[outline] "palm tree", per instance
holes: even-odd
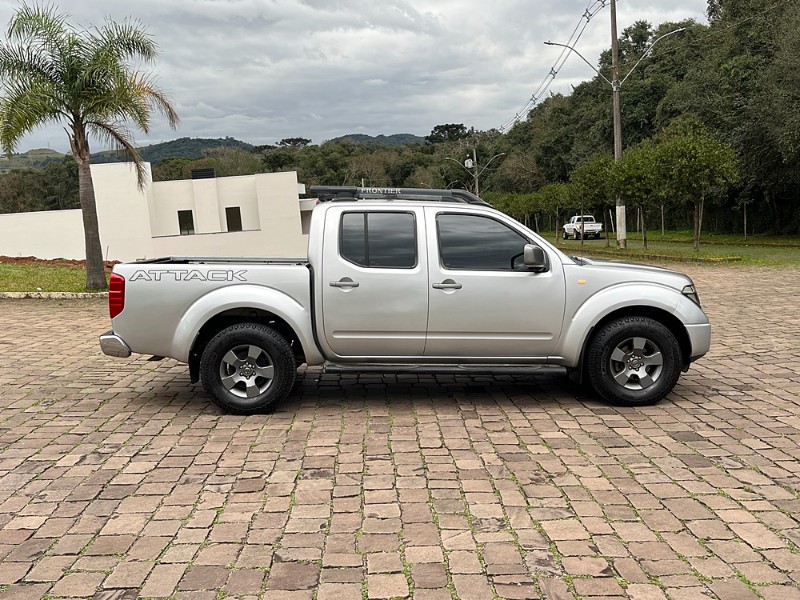
[[[157,55],[157,45],[137,22],[116,23],[108,19],[102,27],[76,29],[51,5],[40,6],[24,4],[15,13],[8,26],[6,43],[0,43],[0,145],[5,153],[12,153],[24,135],[45,124],[61,123],[68,135],[72,154],[78,166],[80,196],[86,247],[87,289],[103,289],[107,288],[100,242],[94,191],[90,168],[90,136],[110,144],[134,162],[140,188],[145,184],[146,172],[143,162],[135,146],[130,124],[145,133],[149,132],[150,117],[154,110],[164,115],[173,129],[177,126],[178,116],[170,101],[156,85],[152,76],[132,66],[132,61],[152,62]]]

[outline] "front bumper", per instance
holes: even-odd
[[[122,338],[118,336],[112,331],[108,331],[100,336],[100,347],[104,354],[115,357],[122,358],[130,357],[132,353],[129,347]]]
[[[686,325],[686,329],[689,337],[691,348],[691,352],[690,361],[695,361],[707,353],[710,349],[711,335],[711,325],[707,323],[705,324],[694,324]]]

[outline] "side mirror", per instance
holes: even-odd
[[[547,269],[547,262],[545,252],[540,246],[533,244],[526,244],[524,248],[523,259],[524,265],[536,271],[542,271]]]

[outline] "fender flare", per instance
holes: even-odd
[[[196,300],[183,314],[173,336],[172,345],[172,356],[181,361],[188,363],[191,349],[202,327],[211,319],[221,313],[234,309],[253,309],[271,313],[285,321],[294,331],[301,343],[309,364],[319,364],[324,360],[312,336],[312,317],[310,310],[285,293],[269,287],[250,285],[235,285],[216,289]]]
[[[575,312],[571,320],[566,323],[555,354],[560,357],[563,365],[569,367],[577,367],[588,339],[596,325],[614,312],[629,310],[633,312],[639,308],[660,310],[673,316],[685,326],[689,324],[702,324],[708,322],[707,317],[698,306],[674,288],[652,283],[635,282],[619,284],[596,293],[587,299]]]

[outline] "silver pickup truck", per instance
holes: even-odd
[[[673,389],[681,372],[709,350],[711,328],[689,277],[666,269],[566,256],[534,232],[465,191],[370,188],[312,187],[309,191],[321,199],[312,214],[307,259],[170,257],[116,265],[110,280],[109,305],[113,329],[99,338],[104,353],[123,358],[137,352],[188,362],[191,382],[200,380],[215,403],[233,413],[261,411],[289,395],[299,364],[322,365],[329,371],[504,373],[558,370],[589,384],[601,397],[616,404],[643,405],[660,401]]]

